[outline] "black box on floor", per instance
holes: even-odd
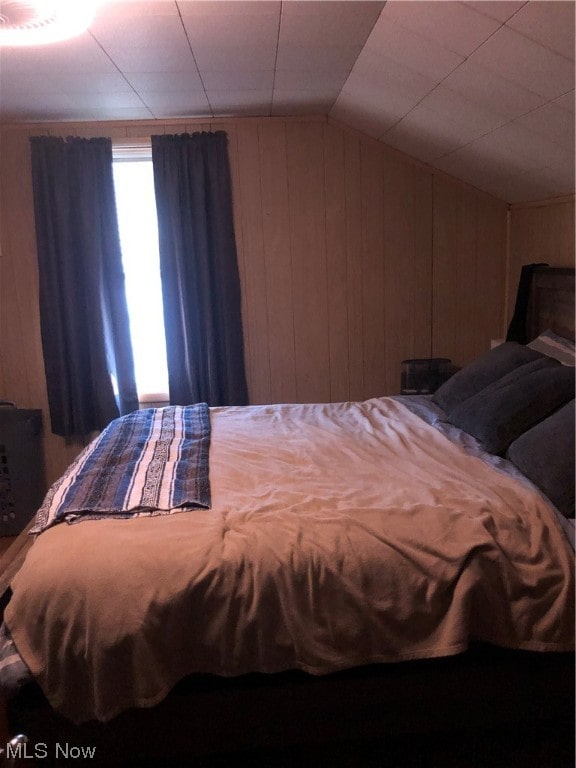
[[[10,536],[19,534],[35,514],[42,501],[45,491],[41,437],[42,425],[42,410],[16,408],[2,405],[0,409],[0,536]]]
[[[431,394],[452,375],[454,370],[451,360],[446,358],[426,358],[422,359],[410,359],[402,361],[401,378],[401,395],[422,394]]]

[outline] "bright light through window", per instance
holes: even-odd
[[[122,255],[126,281],[126,290],[138,394],[140,402],[168,401],[168,379],[158,246],[157,221],[151,158],[139,159],[114,159],[113,169]]]

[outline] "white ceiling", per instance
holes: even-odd
[[[408,154],[510,202],[535,200],[574,193],[574,0],[556,0],[458,2],[442,0],[389,0],[385,2],[354,0],[110,0],[102,6],[88,32],[73,40],[29,49],[3,48],[0,52],[0,120],[5,121],[90,121],[239,115],[281,115],[326,114]]]

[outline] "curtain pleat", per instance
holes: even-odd
[[[39,274],[41,329],[52,431],[63,436],[84,436],[95,430],[101,430],[113,419],[138,408],[113,182],[111,141],[105,138],[87,139],[79,138],[31,137],[31,153]]]
[[[159,242],[169,380],[170,403],[175,404],[206,402],[211,406],[247,404],[248,400],[245,372],[241,309],[241,292],[234,233],[230,173],[226,133],[219,132],[152,136],[152,154],[159,234]]]

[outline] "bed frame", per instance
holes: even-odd
[[[340,739],[363,741],[404,734],[425,734],[506,727],[524,729],[527,740],[544,727],[552,742],[564,744],[570,754],[574,740],[575,667],[573,654],[542,654],[512,651],[479,645],[456,657],[370,666],[316,678],[296,671],[274,675],[252,674],[229,680],[209,675],[197,675],[182,681],[164,701],[152,709],[126,711],[108,724],[92,723],[77,727],[50,709],[36,684],[27,685],[8,705],[3,727],[0,709],[0,746],[14,733],[25,732],[31,743],[60,743],[94,745],[105,766],[190,765],[195,757],[291,745],[337,744]],[[528,315],[531,339],[547,327],[574,338],[574,269],[544,267],[535,271]],[[12,564],[5,554],[3,564],[11,578],[30,543],[25,532],[14,546]],[[5,576],[0,595],[8,584]],[[557,767],[552,760],[544,764]]]
[[[533,339],[542,332],[549,329],[561,336],[575,340],[575,322],[574,318],[575,304],[575,268],[539,266],[534,269],[527,313],[527,334],[529,339]]]

